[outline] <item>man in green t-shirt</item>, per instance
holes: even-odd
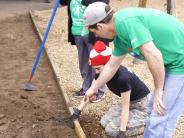
[[[184,24],[183,24],[175,18],[165,13],[155,9],[135,8],[126,8],[114,13],[110,6],[100,2],[96,2],[87,7],[84,13],[83,19],[86,27],[83,30],[89,28],[90,31],[95,33],[95,35],[104,38],[113,39],[114,45],[114,50],[111,58],[104,68],[100,76],[86,93],[85,98],[91,100],[99,87],[104,84],[113,77],[121,63],[127,53],[137,58],[147,61],[149,68],[154,80],[155,87],[153,95],[150,99],[149,109],[147,117],[147,121],[144,136],[146,138],[165,138],[171,137],[173,132],[176,127],[177,121],[184,110],[184,39]],[[123,133],[127,128],[119,128]]]

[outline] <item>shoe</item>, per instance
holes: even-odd
[[[104,92],[100,90],[98,90],[98,93],[96,95],[96,99],[90,102],[95,103],[100,102],[105,96],[105,92]]]
[[[84,97],[85,95],[86,90],[85,92],[82,87],[78,92],[75,93],[75,97]]]

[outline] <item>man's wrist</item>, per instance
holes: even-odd
[[[155,88],[154,93],[154,95],[158,96],[163,94],[163,89],[161,88]]]
[[[93,84],[90,89],[94,92],[97,93],[98,92],[98,88],[96,89]]]
[[[163,87],[155,87],[155,91],[163,91]]]

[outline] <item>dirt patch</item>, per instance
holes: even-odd
[[[73,129],[68,126],[68,119],[69,115],[63,98],[60,94],[59,90],[56,84],[53,73],[51,69],[47,58],[44,52],[43,52],[36,72],[33,80],[33,84],[39,89],[33,92],[26,92],[21,89],[22,85],[27,81],[35,58],[38,51],[39,42],[35,33],[28,15],[19,15],[19,16],[8,18],[0,21],[0,31],[1,29],[0,38],[0,78],[0,138],[53,138],[66,137],[75,138],[76,136]]]

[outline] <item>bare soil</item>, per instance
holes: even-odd
[[[32,83],[37,87],[37,91],[30,92],[26,92],[21,89],[23,85],[27,81],[33,65],[35,57],[36,57],[40,43],[35,33],[28,14],[16,14],[16,16],[7,17],[0,20],[0,88],[0,138],[68,138],[75,138],[77,137],[73,129],[70,128],[68,120],[69,114],[66,107],[64,100],[58,88],[52,71],[48,60],[45,53],[43,52],[36,72]]]

